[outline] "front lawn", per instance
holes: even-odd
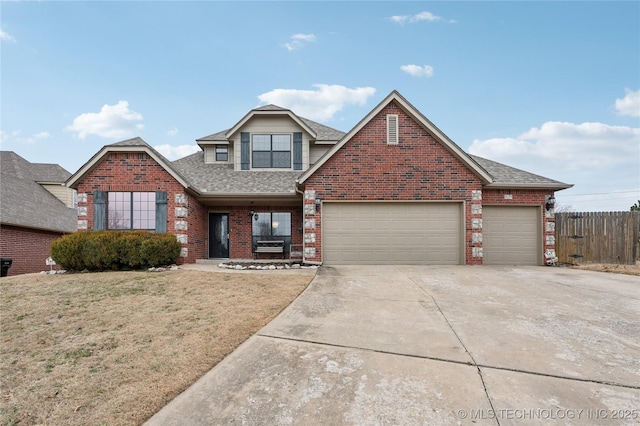
[[[313,276],[306,274],[292,274],[279,272],[242,274],[178,270],[158,273],[142,272],[122,272],[52,275],[31,274],[0,279],[0,375],[1,379],[0,418],[3,425],[62,424],[85,425],[136,425],[144,422],[273,318],[306,288]]]

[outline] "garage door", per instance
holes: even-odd
[[[489,265],[537,265],[541,264],[541,242],[540,207],[483,206],[483,263]]]
[[[323,249],[323,261],[327,264],[463,264],[461,245],[462,238],[461,203],[413,203],[391,202],[336,203],[326,202],[322,205]]]

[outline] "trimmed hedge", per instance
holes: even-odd
[[[80,271],[85,270],[94,271],[139,269],[169,265],[176,263],[181,251],[181,245],[173,234],[161,234],[144,231],[83,231],[63,236],[52,243],[51,248],[51,256],[62,268],[72,271]]]

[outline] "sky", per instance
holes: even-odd
[[[640,2],[428,1],[324,2],[302,1],[186,1],[0,1],[0,149],[13,151],[34,163],[57,163],[73,174],[105,145],[139,136],[172,161],[199,150],[195,139],[232,127],[251,109],[268,103],[291,109],[299,115],[347,132],[392,91],[396,90],[466,152],[574,185],[556,193],[558,208],[567,211],[625,211],[640,200]]]

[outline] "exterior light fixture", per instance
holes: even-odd
[[[555,199],[554,195],[552,195],[548,197],[545,205],[547,211],[552,210],[554,207],[556,203],[556,199]]]
[[[315,205],[316,211],[319,211],[322,199],[320,198],[316,198],[315,201]]]

